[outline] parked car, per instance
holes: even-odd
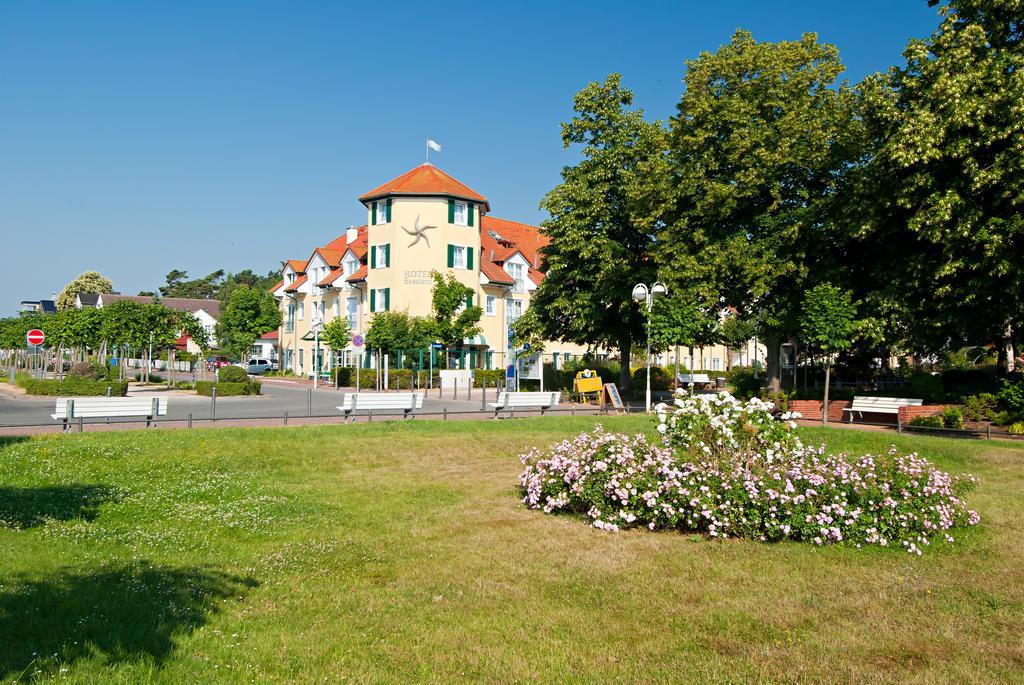
[[[215,356],[207,358],[207,368],[211,370],[215,370],[225,366],[228,366],[232,364],[231,360],[225,356]]]
[[[260,375],[270,371],[276,370],[277,365],[270,360],[263,358],[250,358],[246,363],[242,365],[246,370],[248,374],[255,375]]]

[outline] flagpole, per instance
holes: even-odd
[[[429,141],[428,139],[425,143],[425,163],[429,163]]]

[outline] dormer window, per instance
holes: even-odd
[[[350,276],[354,274],[358,269],[359,265],[359,261],[353,258],[346,261],[344,267],[344,272],[346,276]]]

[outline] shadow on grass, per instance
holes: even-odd
[[[141,562],[118,568],[108,568],[92,573],[65,572],[43,581],[6,580],[0,590],[0,670],[0,679],[37,670],[46,673],[84,658],[110,664],[139,661],[159,664],[173,652],[176,638],[201,627],[227,598],[239,598],[258,585],[257,581],[203,568],[170,568]]]
[[[27,487],[0,487],[0,527],[23,529],[42,525],[48,519],[63,521],[78,518],[90,521],[97,517],[100,504],[116,499],[116,493],[112,488],[101,485],[68,485],[62,486]]]

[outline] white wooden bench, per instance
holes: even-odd
[[[69,430],[69,422],[75,419],[145,417],[148,428],[155,417],[167,415],[168,398],[144,397],[78,397],[56,399],[55,413],[50,416],[55,420],[62,419],[65,432]]]
[[[850,407],[844,408],[843,412],[849,412],[849,422],[853,422],[855,412],[862,418],[864,413],[874,413],[899,415],[899,407],[908,406],[923,406],[923,399],[885,397],[855,396]]]
[[[708,374],[700,373],[694,374],[679,374],[678,378],[679,384],[688,385],[691,383],[699,385],[706,384],[710,384],[712,381]]]
[[[397,392],[393,393],[346,393],[343,398],[343,403],[336,408],[342,412],[346,420],[354,419],[356,412],[389,411],[393,412],[399,410],[403,411],[403,418],[413,417],[416,410],[421,409],[423,405],[424,393],[418,392]]]
[[[528,392],[511,392],[505,391],[499,393],[496,403],[489,403],[494,410],[494,418],[498,417],[499,412],[503,410],[513,410],[517,408],[539,408],[542,415],[546,410],[559,403],[560,391]]]

